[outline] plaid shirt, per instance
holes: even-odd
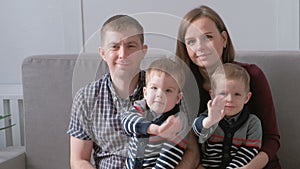
[[[129,138],[124,131],[121,124],[121,111],[127,110],[135,100],[140,100],[143,96],[143,87],[145,84],[145,72],[141,71],[137,87],[128,99],[122,99],[117,96],[113,87],[109,74],[104,75],[104,77],[97,81],[93,82],[79,90],[75,96],[72,107],[71,118],[67,133],[72,136],[84,140],[93,140],[94,144],[93,148],[95,153],[93,154],[95,165],[97,169],[106,169],[123,168],[126,157],[127,149]]]

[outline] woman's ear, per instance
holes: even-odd
[[[223,39],[223,48],[226,48],[227,44],[228,35],[226,31],[222,31],[221,34],[221,35]]]

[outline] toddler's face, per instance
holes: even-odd
[[[217,95],[221,95],[225,97],[225,115],[226,117],[230,117],[235,115],[239,113],[243,108],[244,104],[246,104],[249,100],[251,96],[251,92],[247,92],[245,88],[245,83],[240,79],[227,79],[224,81],[220,81],[217,85],[216,83],[216,88],[213,92],[212,97],[216,96]]]
[[[145,88],[144,86],[144,96],[149,107],[158,114],[169,111],[170,110],[179,102],[182,96],[182,93],[181,93],[178,85],[175,79],[168,75],[164,73],[160,73],[160,74],[153,72],[151,74],[146,86]]]

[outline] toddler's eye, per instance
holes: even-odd
[[[239,93],[235,93],[236,96],[241,96],[241,94]]]
[[[156,90],[157,88],[158,87],[153,86],[149,89]]]
[[[172,93],[172,90],[170,89],[166,89],[167,94],[168,93]]]

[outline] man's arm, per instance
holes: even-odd
[[[187,148],[182,158],[182,160],[176,168],[177,169],[194,169],[199,165],[200,157],[199,148],[196,137],[195,136],[193,132],[194,131],[190,131],[189,136],[187,147]]]
[[[82,140],[71,136],[70,139],[70,163],[71,169],[95,169],[90,162],[90,159],[92,150],[93,142],[90,140]]]

